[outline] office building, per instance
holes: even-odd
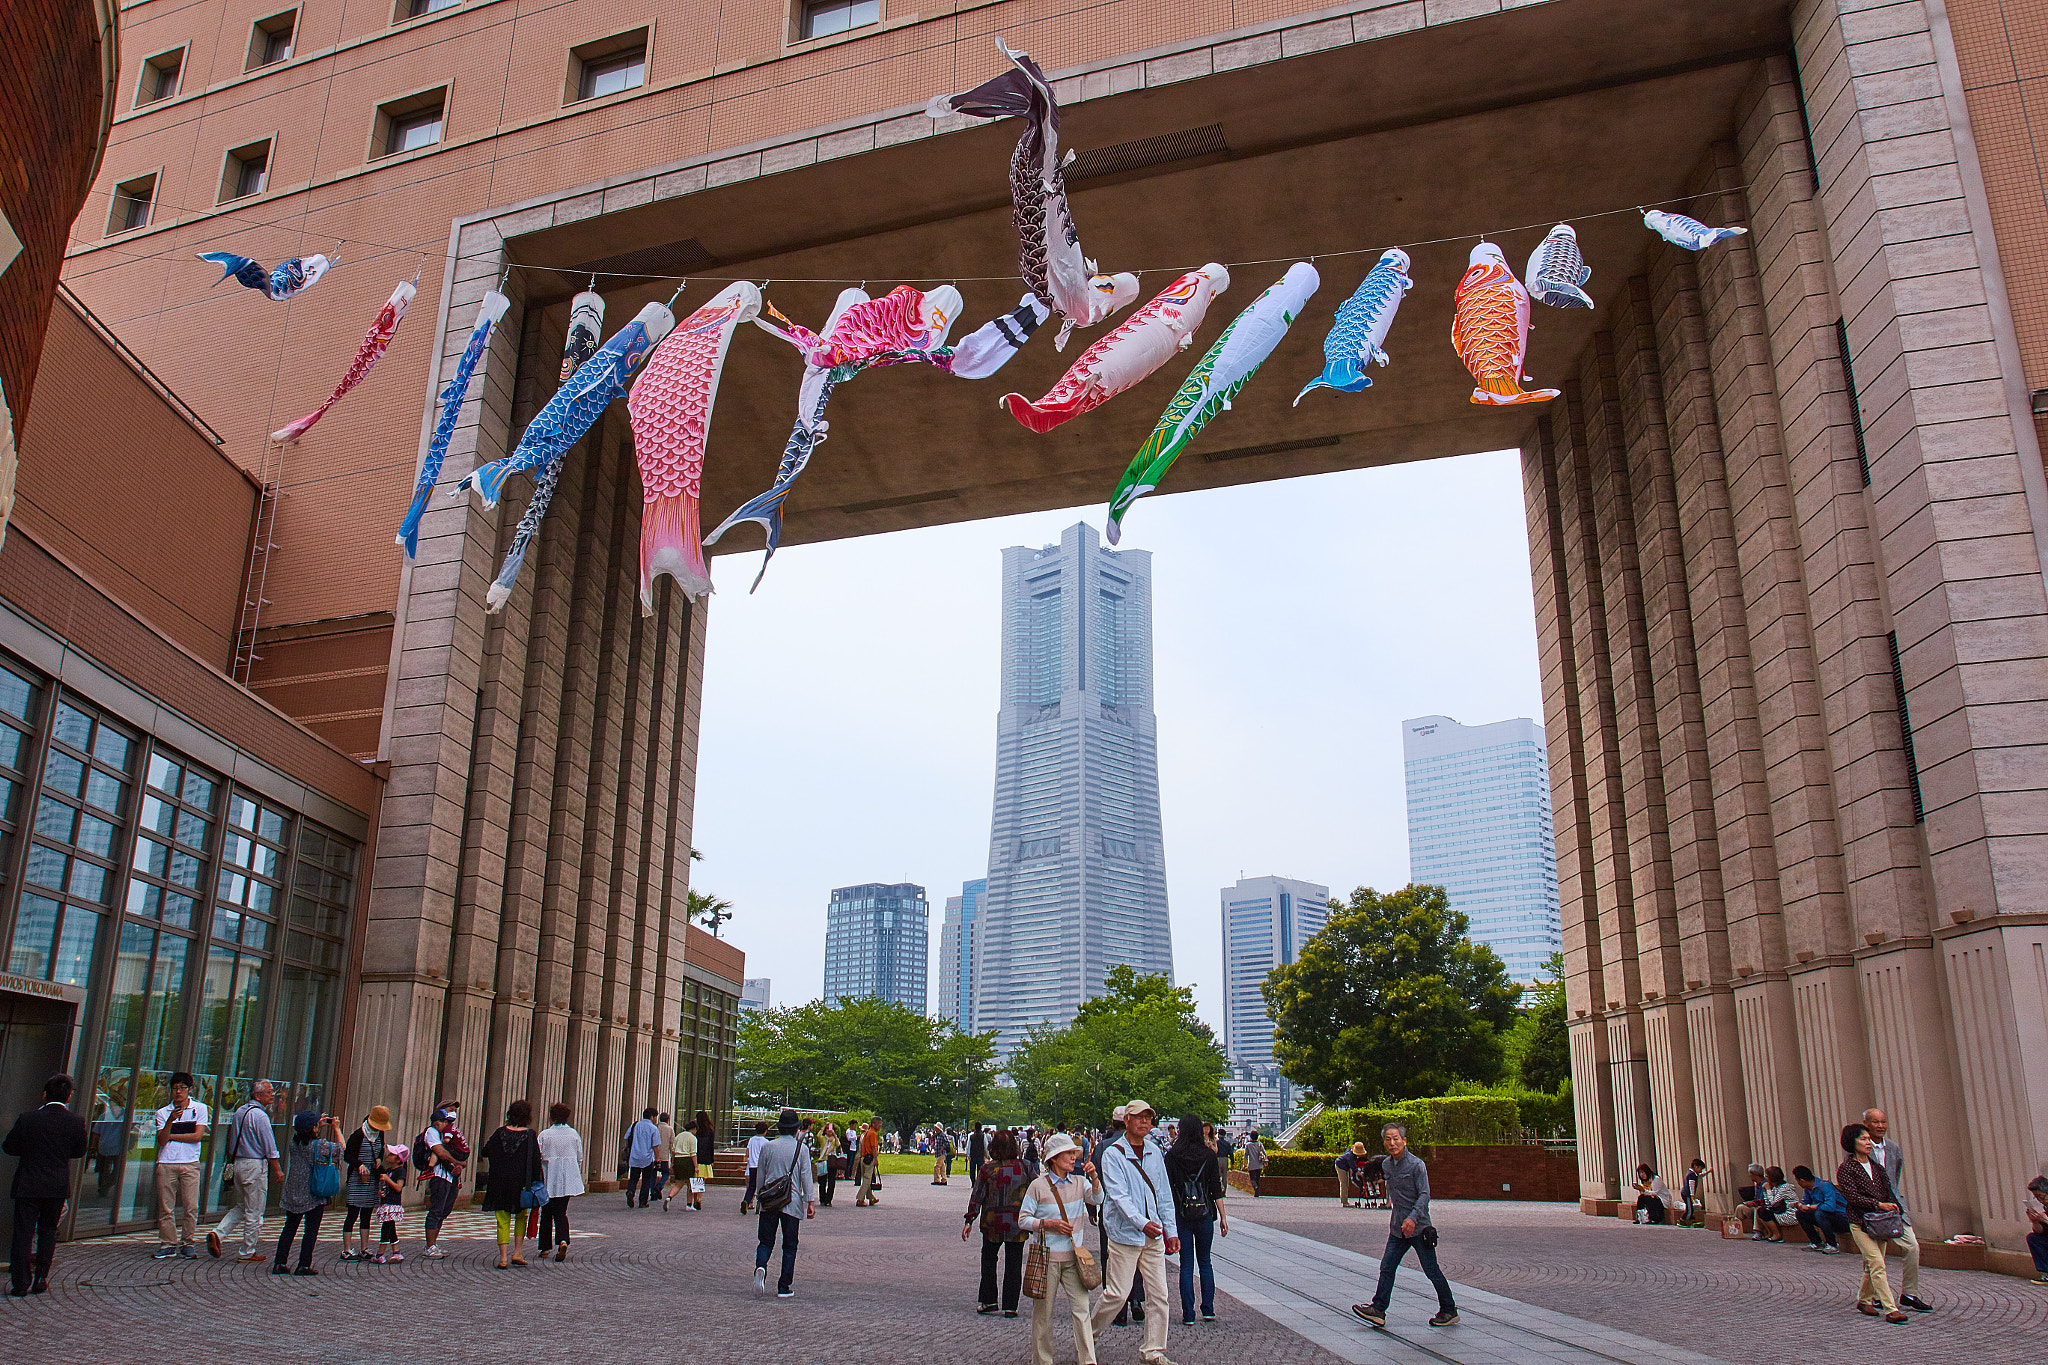
[[[828,907],[823,992],[826,1002],[872,996],[899,1003],[923,1015],[926,1009],[929,946],[925,889],[919,885],[870,883],[833,889]]]
[[[1273,1029],[1260,988],[1274,967],[1293,963],[1302,945],[1322,928],[1328,917],[1329,890],[1326,886],[1282,877],[1243,878],[1220,891],[1224,974],[1226,983],[1224,1049],[1231,1063],[1268,1066],[1274,1062]]]
[[[213,634],[195,666],[290,729],[286,741],[205,722],[177,671],[145,671],[60,575],[0,560],[0,595],[63,642],[55,662],[4,646],[66,688],[90,665],[363,816],[330,1083],[346,1115],[384,1102],[413,1133],[441,1095],[562,1097],[591,1134],[677,1100],[683,1001],[732,964],[683,925],[708,609],[661,583],[638,609],[642,497],[622,403],[576,444],[503,610],[487,594],[533,485],[516,475],[495,507],[446,494],[481,461],[506,455],[557,385],[570,298],[596,278],[610,330],[690,275],[763,279],[781,311],[818,326],[843,279],[961,272],[968,328],[1014,304],[1015,228],[997,198],[1016,126],[925,113],[926,100],[996,74],[995,30],[1027,43],[1059,90],[1076,218],[1105,268],[1268,258],[1275,244],[1411,242],[1418,287],[1443,310],[1477,231],[1575,214],[1597,310],[1543,310],[1529,366],[1558,399],[1512,410],[1469,404],[1470,379],[1442,348],[1371,401],[1291,404],[1290,384],[1255,382],[1171,474],[1167,494],[1520,446],[1563,908],[1582,1190],[1592,1212],[1624,1195],[1633,1165],[1708,1161],[1717,1212],[1749,1159],[1825,1164],[1844,1116],[1881,1103],[1920,1164],[1911,1203],[1922,1240],[1968,1231],[2016,1253],[2027,1229],[2015,1196],[2048,1153],[2047,833],[2040,819],[2048,497],[2035,395],[2048,384],[2048,174],[2027,132],[2028,29],[2009,2],[1554,0],[1202,8],[1123,0],[1109,24],[1023,10],[732,3],[672,23],[615,0],[562,0],[528,23],[509,0],[303,7],[14,0],[0,66],[0,135],[22,158],[1,179],[0,375],[26,485],[189,492],[135,423],[159,383],[209,426],[234,474],[215,508],[86,506],[37,524],[23,492],[0,554],[49,554],[171,635]],[[989,385],[910,365],[865,376],[834,403],[832,440],[785,506],[784,546],[1057,508],[1099,498],[1158,410],[1134,392],[1049,440],[999,416],[994,392],[1049,389],[1097,329],[1057,353],[1039,336]],[[701,495],[707,525],[769,486],[789,433],[789,356],[752,330],[734,340]],[[139,363],[128,386],[50,409],[54,433],[122,432],[133,455],[104,476],[26,441],[57,365],[39,352],[59,275]],[[511,304],[482,357],[410,563],[393,545],[443,386],[490,288]],[[326,397],[394,283],[418,275],[418,295],[379,366],[294,447],[265,437]],[[338,244],[342,264],[288,305],[218,279],[193,252],[230,248],[270,264]],[[1662,204],[1749,232],[1695,253],[1646,231],[1631,206]],[[0,935],[42,965],[46,920],[11,868],[0,888]],[[1253,573],[1285,519],[1252,517],[1213,554]],[[73,1071],[91,1072],[110,1017],[101,995],[81,1006]],[[164,974],[167,1018],[197,1020],[205,973]],[[1513,144],[1527,173],[1444,183]],[[190,1026],[137,1067],[197,1066]],[[1260,267],[1214,307],[1204,340],[1258,291]],[[1079,940],[1057,945],[1084,980],[1099,962]],[[1342,186],[1372,184],[1370,228]],[[746,527],[716,551],[760,554]]]
[[[964,881],[961,894],[947,898],[941,931],[934,993],[934,1016],[952,1020],[964,1031],[973,1031],[973,1003],[979,912],[988,885],[986,878]]]
[[[1278,1132],[1292,1115],[1295,1092],[1274,1064],[1239,1064],[1234,1062],[1228,1065],[1220,1082],[1228,1108],[1228,1127],[1233,1134],[1251,1128],[1270,1135]]]
[[[1545,959],[1562,948],[1555,849],[1553,845],[1549,779],[1542,726],[1524,718],[1468,727],[1441,715],[1402,721],[1411,881],[1445,887],[1452,909],[1468,916],[1471,940],[1491,946],[1515,981],[1528,982],[1542,976]]]
[[[981,916],[974,1016],[978,1028],[998,1030],[998,1050],[1008,1050],[1032,1024],[1065,1022],[1082,1001],[1100,993],[1109,968],[1127,963],[1143,972],[1173,974],[1159,802],[1151,643],[1151,555],[1142,550],[1105,551],[1092,527],[1077,523],[1056,544],[1003,550],[1001,704],[997,719],[997,761],[987,893]]]
[[[757,1010],[772,1008],[771,987],[771,978],[745,978],[738,1001],[739,1008],[747,1010]]]

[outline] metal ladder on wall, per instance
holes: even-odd
[[[262,656],[257,650],[257,636],[264,607],[271,602],[265,595],[269,559],[277,547],[274,536],[285,455],[285,447],[266,440],[259,479],[260,493],[253,524],[230,673],[231,678],[245,687],[251,686],[254,665]]]

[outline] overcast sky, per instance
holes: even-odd
[[[1221,1033],[1219,889],[1243,875],[1283,874],[1326,884],[1340,897],[1356,886],[1400,887],[1408,876],[1399,722],[1434,712],[1471,724],[1542,714],[1518,457],[1511,451],[1146,499],[1128,517],[1124,546],[1154,552],[1155,680],[1164,835],[1177,981],[1195,984],[1202,1013]],[[782,549],[757,594],[747,595],[758,554],[718,557],[711,603],[694,833],[697,886],[736,903],[726,935],[747,953],[748,975],[772,977],[774,1004],[796,1004],[819,995],[829,889],[869,881],[914,881],[928,889],[934,959],[945,898],[987,870],[1000,647],[1000,549],[1053,542],[1077,520],[1103,525],[1097,506]]]

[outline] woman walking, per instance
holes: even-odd
[[[989,1156],[976,1180],[962,1229],[962,1241],[968,1240],[978,1213],[983,1239],[978,1313],[986,1315],[1001,1311],[1006,1317],[1015,1318],[1021,1286],[1025,1234],[1019,1222],[1022,1204],[1032,1177],[1020,1156],[1016,1138],[1010,1130],[1002,1129],[989,1144]],[[999,1253],[1004,1259],[1000,1304],[997,1291],[996,1265]]]
[[[584,1146],[580,1133],[569,1123],[573,1112],[566,1103],[557,1100],[549,1108],[550,1127],[538,1135],[537,1142],[549,1200],[540,1213],[538,1247],[540,1256],[545,1260],[552,1246],[556,1262],[565,1262],[570,1237],[567,1209],[570,1199],[586,1192],[583,1178]]]
[[[1201,1295],[1201,1321],[1214,1322],[1215,1279],[1211,1257],[1214,1236],[1220,1224],[1222,1235],[1227,1236],[1227,1217],[1222,1200],[1225,1192],[1217,1154],[1204,1138],[1204,1127],[1198,1116],[1189,1113],[1180,1121],[1176,1143],[1166,1152],[1165,1161],[1175,1204],[1176,1221],[1182,1244],[1179,1259],[1182,1323],[1192,1325],[1195,1319],[1195,1276],[1199,1268]]]
[[[509,1265],[527,1265],[521,1254],[525,1233],[525,1213],[520,1196],[529,1186],[543,1179],[543,1164],[536,1136],[531,1129],[531,1106],[525,1099],[513,1101],[508,1107],[505,1124],[494,1132],[480,1153],[489,1164],[483,1209],[496,1215],[499,1258],[496,1268],[507,1268],[509,1243]]]
[[[695,1128],[696,1136],[697,1174],[691,1185],[690,1208],[702,1212],[702,1198],[705,1182],[714,1172],[714,1159],[716,1147],[716,1128],[706,1111],[701,1109],[696,1113]]]
[[[348,1137],[343,1158],[346,1169],[345,1200],[346,1212],[341,1260],[369,1260],[372,1254],[370,1248],[387,1134],[392,1125],[388,1107],[379,1105],[372,1108],[360,1128]],[[360,1224],[360,1251],[350,1249],[350,1238]]]
[[[1053,1365],[1052,1336],[1054,1301],[1061,1288],[1067,1293],[1078,1365],[1095,1365],[1096,1359],[1091,1321],[1088,1278],[1100,1279],[1100,1268],[1089,1262],[1094,1274],[1085,1277],[1079,1257],[1086,1256],[1085,1235],[1076,1230],[1086,1226],[1085,1207],[1101,1202],[1093,1165],[1083,1164],[1080,1179],[1075,1179],[1075,1167],[1080,1158],[1080,1145],[1069,1135],[1055,1134],[1045,1148],[1045,1172],[1029,1185],[1020,1208],[1019,1225],[1027,1234],[1035,1232],[1045,1246],[1049,1263],[1044,1295],[1034,1301],[1032,1336],[1034,1365]]]
[[[1908,1321],[1893,1295],[1884,1264],[1886,1245],[1902,1226],[1902,1213],[1883,1163],[1873,1159],[1873,1138],[1864,1123],[1851,1123],[1842,1130],[1840,1144],[1846,1155],[1838,1167],[1836,1183],[1848,1206],[1851,1234],[1863,1258],[1864,1268],[1857,1304],[1859,1311],[1872,1316],[1883,1315],[1886,1321],[1897,1324]]]
[[[271,1274],[317,1275],[311,1263],[319,1225],[330,1197],[341,1190],[340,1173],[344,1155],[337,1122],[332,1116],[308,1111],[294,1115],[293,1135],[288,1154],[289,1164],[280,1203],[286,1219],[276,1249]],[[288,1264],[293,1241],[303,1225],[303,1237],[295,1270]]]

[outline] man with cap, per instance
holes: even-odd
[[[757,1293],[765,1292],[767,1267],[779,1230],[782,1240],[781,1268],[776,1291],[778,1299],[794,1298],[793,1278],[797,1255],[800,1220],[794,1210],[803,1209],[802,1218],[815,1218],[817,1205],[813,1171],[808,1149],[797,1136],[802,1121],[795,1108],[783,1108],[777,1122],[778,1135],[761,1147],[755,1192],[760,1224],[753,1286]]]
[[[428,1182],[428,1204],[424,1222],[425,1230],[426,1258],[443,1259],[447,1254],[436,1245],[443,1224],[454,1207],[457,1195],[461,1188],[462,1163],[455,1150],[459,1142],[455,1113],[445,1105],[434,1112],[432,1123],[420,1136],[432,1158]]]
[[[1120,1138],[1125,1131],[1126,1107],[1119,1105],[1114,1108],[1109,1129],[1095,1141],[1086,1159],[1099,1171],[1106,1159],[1109,1146]],[[1145,1319],[1145,1293],[1142,1279],[1134,1279],[1128,1301],[1116,1313],[1111,1325],[1124,1326],[1135,1320],[1142,1323]],[[1109,1262],[1108,1220],[1098,1212],[1097,1219],[1100,1263],[1106,1268]]]
[[[1169,1302],[1164,1257],[1181,1249],[1170,1182],[1161,1147],[1146,1141],[1156,1119],[1150,1104],[1134,1099],[1123,1107],[1124,1132],[1106,1145],[1098,1165],[1104,1184],[1103,1218],[1109,1247],[1102,1296],[1091,1321],[1092,1332],[1099,1334],[1124,1307],[1135,1280],[1142,1279],[1156,1310],[1144,1319],[1145,1328],[1140,1354],[1146,1365],[1174,1365],[1165,1355],[1168,1326],[1165,1305]]]

